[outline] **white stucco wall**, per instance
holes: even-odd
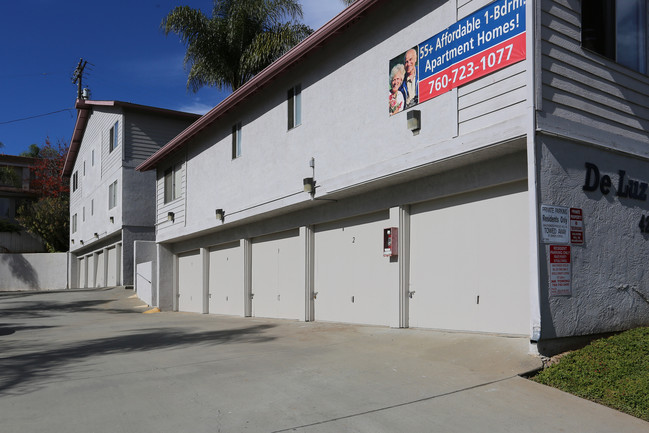
[[[34,253],[32,254],[0,254],[0,290],[8,291],[23,290],[46,290],[67,289],[68,253]]]

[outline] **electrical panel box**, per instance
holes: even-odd
[[[383,254],[385,257],[398,256],[398,228],[394,227],[384,228],[383,241]]]

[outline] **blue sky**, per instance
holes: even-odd
[[[4,144],[0,153],[16,155],[26,150],[32,142],[42,146],[48,137],[55,143],[60,140],[70,142],[76,114],[74,107],[77,89],[70,79],[81,57],[89,62],[84,75],[84,87],[89,87],[93,100],[117,100],[202,114],[219,103],[227,95],[213,88],[204,88],[194,94],[186,89],[187,74],[183,66],[185,48],[174,33],[166,37],[159,28],[163,17],[175,7],[185,5],[203,10],[209,17],[213,4],[212,0],[0,0],[0,141]],[[341,0],[302,0],[305,23],[316,30],[344,8]]]

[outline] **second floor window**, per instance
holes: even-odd
[[[647,73],[648,60],[647,39],[647,29],[648,13],[647,0],[591,0],[582,2],[582,46],[596,52],[638,72]]]
[[[110,185],[109,186],[109,201],[108,208],[110,209],[114,208],[117,204],[117,181],[115,181]]]
[[[77,214],[74,214],[72,217],[71,228],[71,232],[74,233],[77,231]]]
[[[241,156],[242,152],[242,138],[241,133],[242,127],[241,122],[236,123],[238,124],[233,125],[232,130],[232,159],[235,159]]]
[[[118,147],[119,123],[120,122],[116,122],[111,128],[109,132],[109,152],[111,152]]]
[[[73,173],[72,180],[72,188],[73,192],[77,190],[78,188],[78,171],[76,171]]]
[[[287,94],[288,118],[288,128],[289,130],[300,125],[301,123],[301,85],[299,84],[294,87],[288,90]]]
[[[178,164],[165,170],[164,175],[164,204],[168,203],[176,199],[181,197],[182,193],[182,164]]]

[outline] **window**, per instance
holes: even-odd
[[[77,231],[77,214],[74,214],[72,217],[71,232],[74,233]]]
[[[84,159],[83,164],[83,176],[86,176],[86,162]]]
[[[86,222],[85,221],[85,205],[82,209],[82,221]]]
[[[241,145],[241,122],[240,122],[232,126],[232,159],[235,159],[241,156],[242,150]]]
[[[642,73],[647,73],[647,0],[591,0],[582,2],[582,46],[607,57],[625,66]]]
[[[96,150],[92,149],[91,156],[91,166],[95,167],[94,166],[95,162],[95,151]]]
[[[182,189],[181,191],[182,183],[182,164],[177,164],[176,166],[168,168],[164,173],[164,204],[168,203],[176,199],[181,197]]]
[[[73,192],[77,190],[78,188],[78,171],[76,171],[73,173],[72,182],[72,188]]]
[[[117,204],[117,181],[116,181],[109,185],[109,203],[108,208],[110,209],[114,208]]]
[[[288,115],[288,128],[289,130],[300,125],[301,123],[301,85],[299,84],[294,87],[288,90],[287,97]]]
[[[94,199],[92,199],[91,202],[91,216],[94,215]]]
[[[109,132],[109,153],[111,152],[118,147],[118,123],[120,122],[116,122]]]

